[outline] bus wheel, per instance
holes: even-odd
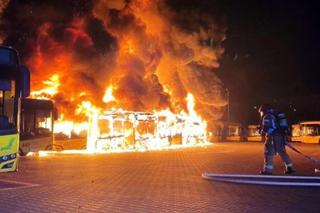
[[[63,146],[59,145],[51,144],[47,146],[45,150],[54,151],[63,151],[63,149],[64,151]]]

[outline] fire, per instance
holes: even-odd
[[[50,99],[55,95],[59,92],[58,91],[60,84],[59,75],[55,74],[48,79],[49,80],[43,81],[43,84],[44,88],[40,90],[32,91],[30,95],[32,97],[30,98],[43,99]]]
[[[165,93],[169,94],[171,96],[172,95],[172,91],[165,85],[163,87]]]
[[[193,8],[188,8],[177,13],[168,1],[155,0],[107,1],[97,0],[79,7],[70,5],[69,9],[57,7],[59,0],[41,4],[29,4],[31,11],[42,11],[48,8],[52,9],[47,16],[40,16],[36,13],[28,13],[23,16],[16,16],[14,12],[24,10],[17,3],[15,10],[5,11],[8,17],[17,17],[13,20],[5,19],[0,28],[8,29],[21,25],[27,20],[38,20],[35,24],[28,25],[27,32],[18,46],[25,47],[28,54],[25,62],[31,70],[31,98],[52,99],[60,115],[54,126],[54,133],[62,133],[69,137],[86,131],[88,152],[123,150],[141,150],[172,147],[176,145],[185,146],[200,144],[206,142],[207,128],[211,131],[217,121],[222,118],[226,104],[226,99],[223,93],[223,84],[213,71],[219,66],[218,60],[223,53],[222,43],[225,38],[225,26],[209,12],[204,13]],[[9,30],[10,35],[3,35],[5,40],[12,41],[17,40],[13,32],[24,32],[25,28]]]
[[[106,103],[111,102],[116,100],[114,96],[113,95],[113,87],[112,85],[110,86],[106,89],[105,94],[103,98],[103,102]]]
[[[81,122],[79,123],[71,121],[61,119],[60,117],[56,122],[55,120],[54,129],[54,133],[62,133],[68,137],[71,138],[72,136],[72,134],[80,135],[82,132],[86,132],[88,128],[88,122]]]
[[[93,110],[89,116],[89,122],[87,142],[87,151],[92,152],[102,152],[120,150],[146,150],[163,149],[178,144],[182,146],[205,144],[207,143],[206,137],[207,135],[206,126],[207,128],[206,122],[201,119],[194,110],[194,97],[190,92],[187,97],[188,107],[188,113],[182,111],[178,114],[174,114],[169,109],[165,110],[150,112],[139,112],[127,111],[120,109],[105,111],[101,111]]]
[[[133,54],[134,52],[133,42],[130,40],[126,42],[126,47],[127,45],[126,52],[128,52],[129,54]]]

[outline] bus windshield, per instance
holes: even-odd
[[[239,136],[241,133],[241,128],[237,126],[229,126],[229,130],[228,135],[231,136]]]
[[[14,93],[11,90],[7,90],[6,86],[10,86],[11,88],[11,83],[6,83],[8,82],[2,81],[0,83],[1,83],[5,82],[5,83],[0,86],[0,130],[10,130],[15,129],[15,125],[16,121],[14,113],[14,97],[12,97]]]
[[[22,103],[21,126],[21,140],[32,138],[49,137],[53,134],[53,106],[51,101],[46,100],[26,99],[22,99]]]
[[[248,134],[247,132],[248,136],[260,136],[259,130],[256,128],[248,128]]]

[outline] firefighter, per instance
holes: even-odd
[[[292,174],[294,171],[292,162],[285,149],[285,133],[279,127],[277,122],[277,116],[273,113],[275,113],[271,106],[266,104],[260,106],[259,111],[261,118],[261,129],[260,131],[261,135],[265,137],[264,156],[264,169],[259,173],[266,175],[272,175],[273,165],[273,157],[278,153],[285,164],[286,171],[285,169],[284,174]]]

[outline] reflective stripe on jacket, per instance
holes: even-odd
[[[276,124],[276,117],[273,115],[269,113],[267,113],[267,114],[263,116],[262,121],[262,133],[267,134],[265,135],[269,135],[273,134],[276,129],[277,129]]]

